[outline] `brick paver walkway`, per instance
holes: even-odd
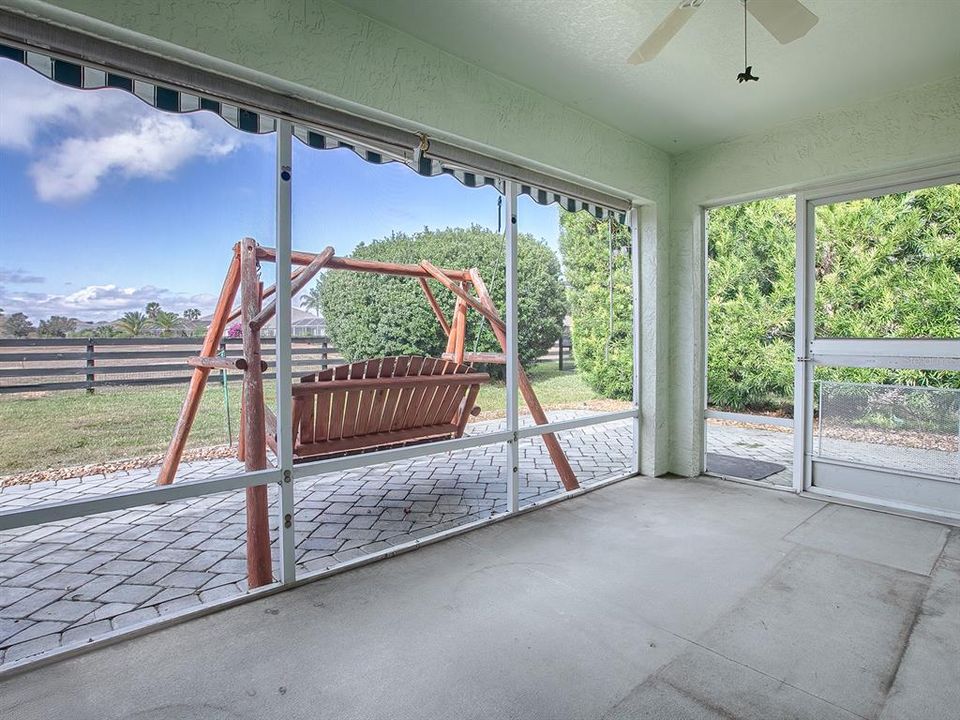
[[[0,534],[0,663],[8,663],[190,607],[245,593],[245,515],[243,490],[70,520]],[[492,446],[298,480],[295,486],[297,563],[300,574],[320,569],[487,516],[504,509],[503,446]],[[630,421],[620,421],[563,433],[559,437],[582,484],[629,471],[632,442]],[[0,509],[9,509],[152,486],[156,467],[97,476],[5,488],[0,493]],[[562,492],[552,464],[539,438],[521,442],[521,503],[528,503]],[[242,466],[232,459],[185,464],[178,475],[179,480],[194,480],[241,472]],[[471,434],[503,429],[501,421],[470,425]],[[577,416],[577,412],[553,412],[552,420]],[[272,507],[278,498],[270,487]]]
[[[713,421],[709,421],[706,426],[706,445],[708,452],[775,463],[783,465],[785,469],[760,481],[774,485],[788,487],[792,486],[792,472],[794,435],[791,431],[769,430],[753,427],[742,427]]]
[[[820,436],[815,429],[812,446],[814,457],[892,469],[910,473],[918,472],[958,480],[960,476],[960,451],[955,435],[941,439],[950,450],[905,446],[902,441],[898,444],[894,431],[889,432],[884,442],[850,439],[828,435]],[[792,483],[793,446],[794,438],[792,431],[737,426],[712,421],[707,424],[706,446],[709,452],[777,463],[785,466],[785,470],[766,478],[762,482],[789,487]],[[849,432],[854,435],[857,428],[850,428]]]

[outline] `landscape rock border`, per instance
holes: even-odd
[[[38,470],[4,476],[0,476],[0,488],[37,482],[66,480],[90,476],[104,475],[121,471],[140,469],[160,465],[163,459],[163,453],[140,457],[87,465],[62,467],[45,470]],[[184,462],[230,458],[236,455],[236,446],[219,445],[185,451],[183,458]]]

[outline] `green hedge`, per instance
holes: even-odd
[[[632,288],[630,255],[630,234],[628,228],[615,224],[612,238],[613,254],[613,299],[612,314],[610,305],[611,251],[607,221],[599,221],[585,212],[573,213],[562,211],[560,219],[560,243],[571,311],[573,353],[578,373],[582,374],[592,389],[602,396],[617,399],[630,399],[632,395]]]
[[[711,405],[731,409],[771,410],[779,408],[792,397],[794,325],[795,204],[792,198],[759,201],[711,210],[709,214],[708,240],[709,315],[708,338],[708,396]]]
[[[950,185],[819,207],[816,212],[816,333],[818,337],[898,338],[917,337],[960,338],[960,185]],[[794,260],[795,248],[794,199],[783,197],[710,210],[708,229],[709,280],[708,393],[711,404],[724,408],[759,410],[787,409],[792,401],[794,353]],[[944,387],[960,387],[959,373],[818,367],[817,378],[867,383],[926,384]]]
[[[350,360],[399,354],[417,354],[437,356],[445,350],[446,339],[417,282],[412,279],[364,273],[329,271],[318,280],[322,310],[333,343]],[[477,226],[467,228],[427,229],[413,235],[398,234],[357,247],[350,257],[392,262],[416,264],[425,258],[441,268],[477,268],[498,308],[503,312],[505,293],[505,261],[503,236]],[[526,365],[548,351],[559,338],[566,308],[558,258],[546,245],[526,233],[518,236],[518,273],[520,280],[518,341],[520,360]],[[468,315],[467,351],[500,352],[500,347],[486,322],[473,310]],[[452,315],[455,296],[437,283],[430,281],[431,289],[449,319]],[[500,373],[503,368],[496,366],[487,369]]]

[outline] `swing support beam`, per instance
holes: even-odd
[[[159,486],[173,482],[211,370],[236,369],[244,372],[238,454],[248,472],[267,468],[267,448],[273,448],[278,421],[264,404],[263,379],[266,364],[262,359],[261,330],[276,312],[276,297],[264,307],[264,300],[276,294],[276,285],[265,290],[258,276],[259,262],[276,262],[276,249],[259,246],[252,238],[245,238],[235,245],[224,283],[199,355],[187,361],[193,368],[190,384],[157,480]],[[332,246],[319,253],[293,252],[290,259],[297,268],[291,273],[291,296],[300,291],[323,269],[362,272],[416,279],[448,340],[442,359],[458,363],[487,363],[506,364],[506,326],[476,267],[463,270],[440,268],[425,260],[415,265],[336,257]],[[272,582],[267,487],[261,485],[246,489],[248,585],[251,589]],[[503,352],[499,353],[465,352],[468,313],[472,309],[489,324]],[[566,491],[579,488],[578,481],[554,433],[545,433],[541,436]],[[216,355],[228,322],[238,317],[242,320],[243,358],[228,361]],[[545,425],[549,421],[523,368],[518,369],[519,390],[536,424]],[[452,319],[447,319],[427,281],[434,280],[456,297]],[[232,309],[238,294],[240,303],[238,309]]]

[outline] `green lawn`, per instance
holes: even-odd
[[[99,389],[93,396],[80,391],[2,396],[0,403],[0,475],[78,465],[86,465],[154,454],[163,452],[176,422],[186,389],[185,385]],[[553,364],[534,367],[530,374],[538,396],[545,407],[575,407],[587,404],[604,404],[574,371],[559,372]],[[196,448],[225,444],[227,439],[222,385],[212,384],[207,387],[187,448]],[[483,387],[478,400],[484,419],[504,414],[506,392],[503,383],[492,383]],[[239,414],[240,384],[231,382],[229,390],[233,436],[236,440]],[[274,403],[273,387],[267,386],[267,403]]]

